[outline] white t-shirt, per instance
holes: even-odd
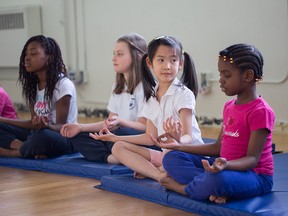
[[[137,120],[137,118],[141,117],[142,110],[144,102],[144,93],[142,83],[139,83],[136,87],[133,94],[132,94],[125,92],[118,94],[113,93],[113,91],[115,87],[115,82],[112,87],[112,92],[109,101],[107,109],[111,112],[116,114],[121,118],[126,120],[135,121]]]
[[[192,139],[192,144],[196,144],[203,143],[202,137],[201,136],[201,132],[199,128],[198,123],[195,117],[195,105],[196,105],[194,93],[184,85],[176,78],[175,79],[168,89],[164,96],[162,96],[160,103],[152,96],[145,104],[143,108],[143,116],[152,121],[154,125],[158,130],[158,136],[165,133],[163,127],[163,123],[168,117],[172,116],[174,121],[180,121],[180,116],[179,111],[183,108],[187,108],[192,110],[192,129],[191,133]],[[157,84],[154,90],[157,90],[158,86]]]
[[[35,102],[34,109],[35,113],[40,116],[47,116],[49,120],[50,123],[56,123],[56,102],[64,96],[66,95],[70,95],[71,96],[70,100],[70,104],[69,111],[67,119],[67,123],[76,123],[77,121],[77,115],[78,113],[76,97],[76,91],[73,82],[66,77],[63,77],[56,83],[55,88],[53,92],[53,95],[51,107],[49,109],[49,105],[44,99],[45,89],[41,90],[37,89],[36,104]]]

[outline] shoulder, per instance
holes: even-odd
[[[270,115],[274,116],[274,112],[271,106],[260,96],[260,97],[255,100],[253,106],[253,108],[255,112],[259,112],[263,114],[264,115]]]
[[[135,87],[133,95],[134,94],[135,95],[140,95],[138,94],[144,95],[144,92],[143,85],[141,82]]]
[[[3,95],[8,95],[8,94],[4,89],[3,87],[0,87],[0,94]]]
[[[175,86],[174,95],[179,99],[186,100],[190,100],[194,101],[195,100],[195,96],[193,92],[188,88],[184,85],[177,85],[179,86]]]
[[[226,102],[225,101],[224,108],[225,108],[235,105],[235,103],[236,99],[232,99],[230,100]]]
[[[67,77],[63,77],[59,79],[56,85],[60,88],[75,88],[75,86],[73,82],[68,78]]]

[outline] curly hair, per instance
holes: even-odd
[[[45,54],[50,56],[47,66],[46,76],[45,99],[50,106],[52,100],[53,94],[54,89],[55,91],[55,86],[59,79],[64,78],[62,77],[67,77],[67,71],[64,63],[62,57],[61,50],[57,42],[52,38],[41,35],[37,35],[30,38],[25,44],[20,57],[19,70],[19,76],[18,81],[22,86],[22,95],[30,109],[33,108],[36,101],[37,89],[37,85],[39,81],[38,77],[37,77],[36,73],[30,73],[26,71],[25,64],[25,59],[28,45],[32,42],[38,42],[44,50]]]

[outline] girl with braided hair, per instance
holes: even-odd
[[[273,182],[272,132],[275,118],[273,110],[265,100],[257,93],[256,85],[262,78],[263,74],[263,58],[260,52],[254,46],[246,44],[235,44],[219,52],[218,68],[220,75],[219,81],[221,90],[228,96],[236,96],[236,98],[229,101],[225,104],[223,112],[223,124],[217,142],[204,145],[189,145],[178,142],[170,137],[168,134],[164,134],[155,139],[153,138],[155,144],[161,147],[173,150],[167,153],[163,160],[163,165],[167,172],[159,182],[166,188],[188,196],[194,199],[208,199],[213,202],[220,203],[224,203],[229,199],[242,199],[266,194],[272,191]]]
[[[19,72],[19,77],[18,81],[22,84],[22,93],[27,105],[29,106],[31,114],[31,120],[21,120],[23,119],[14,120],[0,117],[0,156],[13,157],[36,158],[42,158],[53,157],[73,152],[73,149],[67,139],[61,136],[59,132],[62,125],[68,122],[77,122],[77,114],[76,93],[74,85],[67,77],[66,67],[63,62],[60,48],[56,41],[52,38],[46,37],[42,35],[38,35],[30,38],[25,44],[20,57]]]

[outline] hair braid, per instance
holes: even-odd
[[[263,68],[264,62],[263,57],[259,50],[255,47],[253,45],[245,44],[235,44],[219,52],[219,57],[224,57],[231,60],[234,64],[242,70],[252,69],[254,73],[255,77],[255,81],[260,80],[262,79],[263,75]]]
[[[31,108],[34,106],[36,100],[37,90],[37,85],[39,80],[36,74],[27,72],[25,66],[25,58],[28,45],[33,42],[37,42],[41,45],[45,52],[49,57],[46,74],[46,82],[47,84],[45,90],[45,98],[50,105],[51,103],[54,89],[57,81],[63,77],[67,76],[67,73],[65,65],[63,62],[62,57],[61,50],[58,44],[55,40],[51,38],[47,38],[42,35],[38,35],[30,38],[25,44],[20,57],[19,70],[19,75],[18,82],[22,84],[22,94],[28,106]]]

